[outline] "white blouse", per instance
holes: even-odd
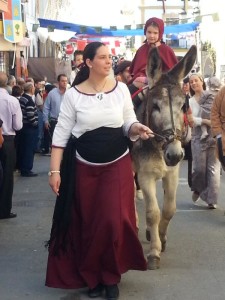
[[[198,126],[202,125],[201,111],[201,107],[197,101],[196,100],[194,96],[192,96],[189,100],[189,104],[192,111],[193,118],[194,122],[194,126]]]
[[[56,147],[65,147],[69,138],[71,133],[77,138],[86,132],[101,127],[106,127],[117,128],[123,126],[124,134],[128,137],[128,132],[132,124],[137,121],[130,93],[126,85],[121,82],[117,82],[113,90],[106,93],[90,94],[86,94],[79,91],[77,87],[71,88],[66,92],[60,108],[60,111],[58,121],[54,131],[52,145]],[[137,137],[130,137],[135,140]]]

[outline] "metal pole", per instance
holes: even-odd
[[[200,71],[202,71],[202,66],[201,51],[201,46],[200,31],[200,30],[198,26],[195,32],[196,41],[197,53],[197,59],[196,64],[197,62],[198,67],[200,67]]]
[[[187,15],[188,9],[188,0],[184,0],[184,11]]]

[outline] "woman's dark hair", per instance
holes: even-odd
[[[94,58],[99,47],[100,48],[101,46],[105,46],[105,44],[101,42],[90,42],[85,48],[83,52],[83,59],[84,63],[83,64],[80,68],[80,70],[77,74],[75,78],[73,84],[72,82],[72,87],[81,83],[87,79],[88,79],[89,75],[89,68],[86,64],[86,60],[89,59],[92,61]]]
[[[23,93],[23,88],[21,86],[17,85],[16,85],[12,87],[12,96],[16,97],[20,97]]]

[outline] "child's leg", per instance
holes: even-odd
[[[201,125],[202,134],[200,139],[202,140],[206,138],[208,135],[207,129],[207,125]]]

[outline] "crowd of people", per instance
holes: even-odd
[[[69,79],[64,73],[58,75],[56,84],[45,84],[42,79],[17,78],[0,71],[0,219],[15,218],[17,213],[12,212],[13,180],[15,169],[19,170],[21,177],[37,177],[37,173],[33,172],[34,154],[39,153],[46,155],[51,153],[49,177],[49,183],[56,197],[52,228],[48,245],[49,252],[47,268],[46,285],[50,287],[65,288],[74,288],[89,287],[88,294],[90,298],[98,297],[105,293],[107,300],[116,300],[119,296],[118,285],[121,279],[121,275],[131,269],[144,271],[147,267],[146,262],[138,236],[135,217],[134,186],[141,193],[138,181],[138,174],[133,174],[128,140],[147,139],[155,137],[151,129],[137,121],[131,94],[147,84],[146,68],[148,52],[154,47],[158,48],[162,61],[162,69],[167,72],[178,62],[173,50],[162,41],[164,30],[163,20],[151,17],[146,23],[144,29],[145,41],[137,51],[132,61],[122,59],[112,70],[112,57],[107,46],[100,42],[93,42],[87,45],[83,51],[75,51],[72,72]],[[225,89],[215,77],[209,79],[207,90],[205,81],[200,73],[192,72],[183,82],[183,89],[185,101],[184,113],[187,117],[187,125],[191,133],[185,147],[185,156],[188,161],[188,183],[192,192],[192,199],[195,204],[202,199],[210,210],[217,207],[221,168],[225,169]]]
[[[53,131],[51,121],[52,113],[52,109],[49,110],[49,106],[53,107],[53,111],[55,105],[51,103],[52,95],[58,100],[58,111],[55,116],[57,118],[59,111],[59,107],[67,87],[67,77],[63,74],[58,75],[58,84],[47,84],[41,79],[35,79],[28,77],[25,79],[21,77],[17,78],[11,75],[7,76],[5,72],[0,72],[0,120],[2,137],[0,153],[0,219],[14,218],[18,215],[12,211],[12,200],[13,192],[14,172],[17,171],[23,177],[35,177],[39,175],[33,171],[34,158],[35,153],[50,154],[51,148],[51,140]],[[48,116],[45,119],[44,114]]]

